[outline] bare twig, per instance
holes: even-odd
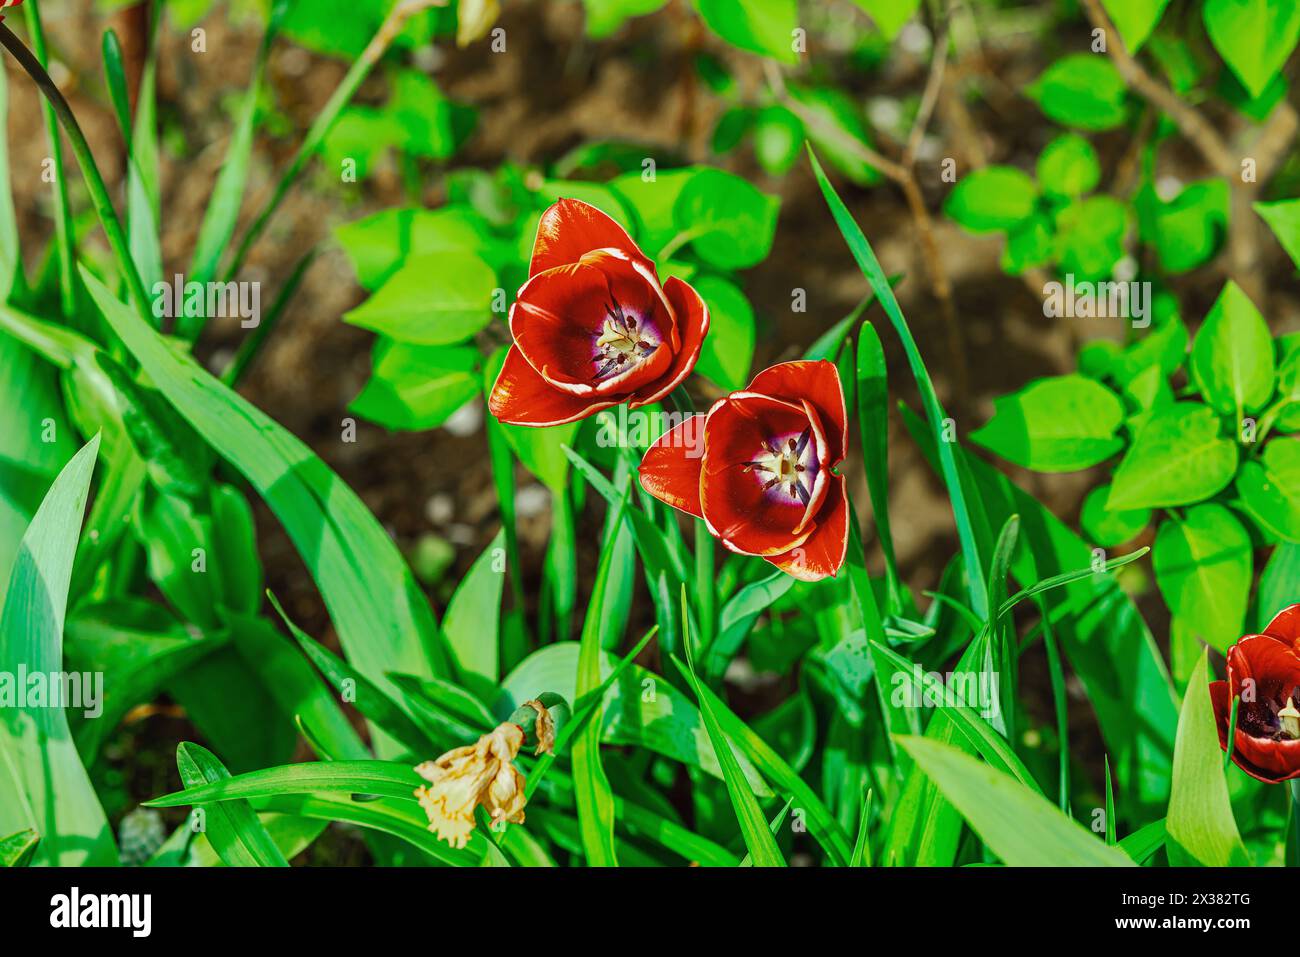
[[[872,166],[900,188],[906,201],[916,230],[923,261],[933,294],[939,303],[945,327],[953,377],[953,400],[960,401],[967,394],[968,374],[963,341],[952,297],[952,290],[934,234],[933,222],[914,172],[909,147],[902,162],[893,161],[862,141],[823,119],[820,115],[807,109],[789,93],[779,69],[768,60],[765,65],[767,79],[773,94],[803,122],[806,128],[824,140],[832,142],[847,154]],[[942,56],[947,44],[942,48],[936,47],[936,56]],[[942,76],[942,68],[932,67],[931,75],[937,72]]]
[[[916,157],[932,116],[942,88],[948,56],[949,36],[949,28],[946,18],[941,18],[939,32],[933,45],[930,70],[917,115],[908,137],[903,159],[904,165],[910,166]]]
[[[1126,84],[1172,119],[1186,138],[1194,144],[1217,174],[1234,177],[1239,171],[1237,158],[1213,126],[1196,110],[1177,96],[1173,91],[1150,75],[1128,52],[1116,36],[1116,42],[1107,42],[1106,49]],[[1082,0],[1087,16],[1094,27],[1101,28],[1110,36],[1116,32],[1097,0]]]

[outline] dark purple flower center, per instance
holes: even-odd
[[[812,430],[809,426],[800,433],[778,436],[766,441],[761,452],[753,459],[744,463],[745,471],[755,474],[770,499],[782,504],[798,504],[805,506],[809,503],[819,467],[815,444],[811,440]]]
[[[595,354],[592,362],[597,366],[593,377],[598,380],[621,374],[639,365],[655,352],[663,340],[653,323],[644,317],[629,315],[618,301],[614,300],[606,306],[607,317],[595,342]]]

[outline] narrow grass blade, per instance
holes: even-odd
[[[890,616],[904,613],[903,588],[897,566],[888,509],[888,381],[884,350],[874,326],[868,321],[864,321],[859,332],[856,361],[858,423],[861,434],[864,466],[877,535],[885,561],[887,612]]]
[[[284,525],[316,581],[336,626],[343,649],[356,670],[382,689],[389,687],[385,674],[398,671],[427,677],[449,672],[433,613],[392,539],[351,489],[298,439],[170,346],[138,316],[118,301],[88,272],[84,279],[103,314],[153,382],[208,443],[248,478]],[[376,742],[382,755],[386,744]]]
[[[933,706],[949,717],[975,750],[996,769],[1013,777],[1022,785],[1038,794],[1042,793],[1040,786],[1004,737],[1000,734],[965,701],[956,686],[945,685],[938,677],[922,672],[919,666],[897,654],[893,650],[873,642],[871,650],[894,666],[896,673],[904,676],[922,703],[940,702]]]
[[[767,742],[731,711],[719,696],[702,682],[691,682],[700,698],[702,716],[706,705],[720,729],[772,784],[777,792],[792,799],[805,813],[809,830],[826,851],[836,866],[847,865],[851,854],[848,838],[838,820],[821,799],[803,779]],[[674,662],[687,680],[691,681],[691,673],[675,656]]]
[[[891,288],[867,239],[827,178],[810,145],[809,154],[815,175],[835,221],[854,258],[873,289],[902,343],[919,390],[931,430],[938,443],[942,474],[949,497],[967,570],[970,606],[982,618],[987,617],[984,569],[954,453],[955,442],[945,441],[949,420],[940,403],[927,368]]]
[[[695,689],[703,720],[723,771],[726,788],[737,817],[743,839],[755,866],[785,866],[785,861],[768,826],[767,822],[741,770],[725,733],[720,725],[693,665],[688,619],[686,586],[682,585],[681,597],[683,626],[683,645],[686,655],[686,671],[688,679]]]
[[[1132,860],[1118,848],[1107,846],[1037,793],[1011,777],[951,747],[931,740],[900,736],[899,743],[935,782],[943,794],[962,814],[985,843],[1005,863],[1012,866],[1135,866]]]
[[[856,867],[872,867],[870,842],[869,837],[869,824],[872,807],[873,791],[868,788],[862,802],[862,806],[857,837],[849,862],[849,866]]]
[[[247,801],[225,801],[209,806],[199,805],[203,812],[205,835],[220,858],[227,866],[272,866],[287,867],[288,863]],[[230,779],[230,774],[221,762],[207,750],[193,743],[185,742],[177,747],[177,765],[183,783],[188,787],[198,787],[204,784]]]
[[[612,791],[600,760],[601,711],[598,703],[591,719],[574,741],[572,753],[573,776],[582,844],[589,866],[618,866],[614,838],[614,805]],[[600,653],[607,642],[603,633],[603,610],[621,518],[626,505],[626,494],[602,546],[599,564],[581,637],[575,692],[579,697],[600,687]]]

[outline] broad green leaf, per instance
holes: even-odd
[[[799,158],[805,134],[804,124],[793,112],[784,106],[774,105],[761,109],[754,120],[754,145],[755,155],[763,169],[771,176],[784,176]]]
[[[1038,102],[1047,117],[1065,126],[1086,130],[1110,129],[1123,123],[1127,115],[1125,102],[1127,89],[1123,78],[1105,54],[1091,53],[1077,53],[1065,56],[1053,63],[1025,92]]]
[[[1010,866],[1098,866],[1113,867],[1136,866],[1122,850],[1108,846],[1043,798],[1013,778],[949,746],[915,736],[898,736],[897,740],[957,808],[993,853]]]
[[[1186,358],[1189,337],[1185,326],[1181,320],[1175,317],[1163,324],[1147,330],[1137,341],[1127,347],[1109,364],[1108,373],[1122,386],[1126,386],[1146,369],[1157,364],[1164,376],[1170,376],[1181,367]]]
[[[971,232],[980,233],[1010,230],[1025,219],[1033,212],[1037,197],[1037,191],[1033,180],[1022,171],[1013,167],[996,165],[982,168],[971,173],[958,182],[945,200],[944,209],[947,215]]]
[[[1300,7],[1290,0],[1206,0],[1203,9],[1204,23],[1211,42],[1252,97],[1259,97],[1282,69],[1300,39]]]
[[[386,674],[391,671],[430,676],[445,663],[429,656],[438,647],[437,626],[432,613],[390,536],[352,491],[302,443],[275,422],[171,348],[131,310],[122,305],[92,276],[86,282],[103,315],[155,384],[208,442],[246,476],[284,525],[316,581],[336,627],[343,648],[354,667],[381,688],[390,688]]]
[[[288,863],[246,800],[231,800],[208,805],[199,805],[204,815],[204,835],[227,866],[272,866],[287,867]],[[230,774],[217,758],[199,745],[185,742],[177,747],[177,764],[183,784],[188,788],[228,779]]]
[[[1261,526],[1285,541],[1300,542],[1300,438],[1276,438],[1267,444],[1259,457],[1247,460],[1241,467],[1235,486],[1243,507]]]
[[[114,865],[118,857],[106,816],[71,736],[65,708],[29,699],[0,710],[0,769],[7,763],[13,775],[8,782],[0,775],[0,833],[7,834],[32,826],[42,837],[35,861],[52,865]],[[13,564],[0,623],[0,673],[12,678],[20,672],[50,676],[64,671],[63,634],[71,570],[99,446],[97,435],[64,466],[32,519]],[[93,689],[83,689],[82,712],[91,710]]]
[[[742,49],[772,57],[787,63],[797,62],[798,58],[793,49],[793,31],[799,26],[797,0],[694,0],[695,7],[706,24],[723,39]]]
[[[1085,534],[1097,545],[1105,547],[1117,546],[1132,540],[1150,524],[1153,512],[1147,508],[1127,510],[1112,510],[1106,505],[1112,488],[1109,482],[1091,490],[1085,498],[1082,507],[1080,523]]]
[[[1124,442],[1115,435],[1124,420],[1124,408],[1118,397],[1104,386],[1081,375],[1072,374],[1037,380],[1018,392],[995,399],[994,418],[970,435],[971,440],[1024,467],[1046,472],[1073,471],[1099,464],[1121,449]]]
[[[830,86],[800,87],[792,84],[787,88],[791,99],[799,105],[807,136],[820,155],[852,182],[860,186],[874,185],[882,180],[882,174],[864,158],[859,147],[872,145],[872,137],[857,103],[843,91]]]
[[[761,192],[740,177],[720,170],[707,169],[697,174],[683,187],[674,207],[674,222],[681,235],[689,237],[692,249],[704,262],[722,269],[738,269],[752,267],[767,257],[773,240],[780,200]]]
[[[0,868],[19,867],[28,866],[34,858],[40,839],[35,830],[28,828],[13,834],[0,838]]]
[[[1157,25],[1169,0],[1102,0],[1102,4],[1110,17],[1129,51],[1135,54],[1140,50]]]
[[[500,630],[501,600],[505,575],[504,548],[504,531],[499,531],[487,548],[481,553],[457,588],[448,605],[443,618],[443,630],[449,647],[462,673],[477,676],[494,688],[499,678]]]
[[[1208,662],[1203,652],[1189,682],[1179,718],[1174,757],[1172,788],[1166,823],[1170,863],[1176,865],[1198,864],[1215,867],[1236,866],[1250,863],[1234,819],[1208,687]]]
[[[1101,170],[1096,152],[1089,141],[1078,134],[1066,133],[1051,141],[1040,153],[1037,163],[1036,172],[1039,185],[1045,193],[1072,199],[1088,193],[1095,189],[1100,180]]]
[[[1095,195],[1073,202],[1059,211],[1055,219],[1056,236],[1054,250],[1061,271],[1080,280],[1097,281],[1108,278],[1124,254],[1124,244],[1128,228],[1128,210],[1124,203],[1105,195]]]
[[[492,320],[493,297],[498,287],[496,274],[490,265],[473,252],[444,251],[411,256],[363,303],[343,316],[345,321],[400,341],[423,345],[447,345],[461,342],[478,332]]]
[[[1181,402],[1155,412],[1138,431],[1130,448],[1118,466],[1106,506],[1114,511],[1191,504],[1215,495],[1230,483],[1237,467],[1238,449],[1232,440],[1220,436],[1221,423],[1212,409],[1195,402]]]
[[[857,5],[867,12],[886,39],[893,41],[905,23],[915,15],[920,6],[920,0],[853,0]]]
[[[1274,349],[1267,323],[1244,291],[1234,282],[1229,280],[1194,338],[1191,353],[1191,372],[1207,403],[1221,414],[1237,416],[1259,410],[1270,398],[1274,385]]]
[[[654,12],[665,5],[669,0],[583,0],[586,16],[587,34],[594,39],[608,37],[620,28],[626,20]]]
[[[734,283],[716,276],[706,275],[696,279],[692,285],[704,300],[709,310],[710,325],[695,370],[725,389],[736,390],[743,388],[749,381],[755,341],[755,322],[753,309],[745,295]]]
[[[1219,504],[1207,503],[1188,509],[1182,518],[1167,519],[1159,528],[1153,550],[1153,563],[1157,584],[1171,611],[1194,628],[1198,637],[1223,652],[1242,635],[1252,576],[1252,549],[1249,534],[1229,510]]]
[[[1269,226],[1280,243],[1287,252],[1298,269],[1300,269],[1300,199],[1287,199],[1271,202],[1256,202],[1253,208]]]
[[[1190,183],[1170,202],[1161,202],[1153,190],[1140,194],[1137,201],[1140,231],[1144,240],[1155,245],[1163,270],[1173,274],[1186,272],[1206,262],[1218,251],[1227,234],[1230,208],[1230,192],[1227,182],[1219,178]],[[1149,214],[1143,215],[1142,196],[1147,196],[1151,205]]]
[[[457,411],[478,395],[481,387],[481,353],[471,346],[425,346],[380,338],[375,344],[373,373],[363,389],[349,405],[349,410],[389,429],[421,431],[441,426]]]

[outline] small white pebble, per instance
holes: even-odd
[[[454,514],[454,501],[451,495],[444,493],[436,493],[426,502],[425,511],[426,516],[431,523],[436,526],[441,526],[450,522]]]
[[[483,422],[483,404],[477,400],[472,400],[453,413],[445,422],[443,427],[447,432],[456,437],[468,437],[479,431]]]
[[[539,484],[531,484],[518,489],[515,498],[515,506],[518,517],[523,518],[536,517],[546,511],[550,502],[550,493],[545,487]]]

